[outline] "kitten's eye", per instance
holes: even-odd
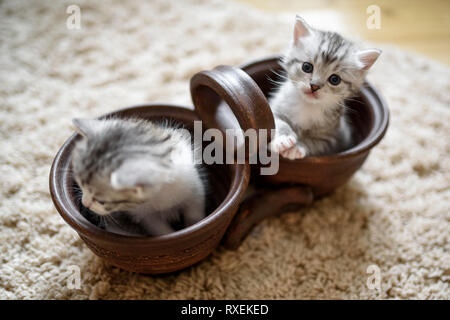
[[[312,73],[313,71],[313,65],[311,63],[305,62],[304,62],[302,66],[302,70],[306,73]]]
[[[105,203],[105,201],[101,201],[96,199],[94,200],[100,204],[100,205],[104,205]]]
[[[341,78],[337,75],[336,74],[332,74],[329,78],[328,80],[332,85],[336,86],[341,82]]]

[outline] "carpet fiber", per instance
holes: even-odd
[[[105,264],[90,251],[53,208],[48,189],[48,174],[54,155],[72,131],[70,123],[73,117],[91,117],[126,106],[146,102],[164,102],[190,104],[188,81],[195,72],[222,64],[237,64],[282,51],[289,39],[294,15],[271,15],[230,2],[204,0],[190,1],[74,1],[3,1],[0,5],[0,116],[0,299],[84,299],[136,299],[192,298],[197,299],[281,298],[298,299],[321,298],[422,298],[449,299],[450,261],[450,160],[450,69],[420,56],[381,44],[384,51],[368,78],[383,93],[391,112],[391,123],[385,138],[371,153],[366,163],[350,182],[330,196],[318,201],[310,208],[267,220],[258,225],[236,253],[219,247],[210,257],[193,267],[172,275],[153,277],[130,273]],[[66,7],[76,3],[81,9],[81,30],[73,30],[66,28]],[[67,278],[73,265],[80,267],[81,284],[79,289],[67,287]],[[367,286],[372,264],[380,271],[381,285],[377,290]]]

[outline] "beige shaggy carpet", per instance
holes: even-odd
[[[105,264],[92,253],[53,208],[48,189],[48,175],[53,156],[72,131],[70,124],[73,117],[94,116],[125,106],[145,102],[165,102],[190,103],[188,80],[195,72],[221,64],[236,64],[281,51],[290,37],[293,15],[271,15],[230,2],[205,0],[179,1],[154,0],[150,1],[13,1],[0,2],[0,258],[0,299],[115,299],[175,299],[282,298],[290,299],[331,298],[400,298],[449,299],[450,261],[449,245],[450,219],[450,71],[447,67],[413,54],[382,45],[383,54],[368,78],[382,91],[390,107],[391,123],[385,139],[373,151],[364,166],[347,185],[307,209],[268,220],[259,225],[236,252],[220,248],[198,265],[173,275],[153,277],[130,273]],[[66,7],[76,3],[81,9],[81,30],[68,30]],[[80,266],[81,284],[79,289],[67,287],[67,275],[73,265]],[[380,268],[381,289],[368,288],[367,283],[371,264]]]

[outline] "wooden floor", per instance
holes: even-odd
[[[317,27],[345,33],[356,33],[367,40],[381,42],[392,43],[407,49],[411,49],[430,57],[450,65],[450,0],[232,0],[238,2],[245,3],[268,12],[289,12],[301,14],[308,22]],[[366,22],[369,16],[366,12],[367,7],[374,4],[381,8],[381,29],[367,29]]]

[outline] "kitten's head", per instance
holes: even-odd
[[[169,147],[163,143],[156,143],[166,141],[165,137],[160,137],[160,141],[149,135],[142,134],[145,127],[142,122],[136,121],[75,119],[72,121],[83,138],[77,142],[72,155],[72,167],[74,178],[82,192],[82,205],[98,214],[103,215],[118,211],[130,211],[143,203],[149,194],[156,192],[165,184],[172,181],[171,169],[168,165],[169,160],[164,156],[171,152]]]
[[[368,70],[377,59],[381,52],[379,49],[360,50],[351,42],[345,39],[336,33],[321,31],[311,28],[301,17],[296,16],[293,41],[283,59],[283,64],[289,79],[309,103],[316,103],[327,106],[334,105],[356,93],[364,81],[365,76]]]

